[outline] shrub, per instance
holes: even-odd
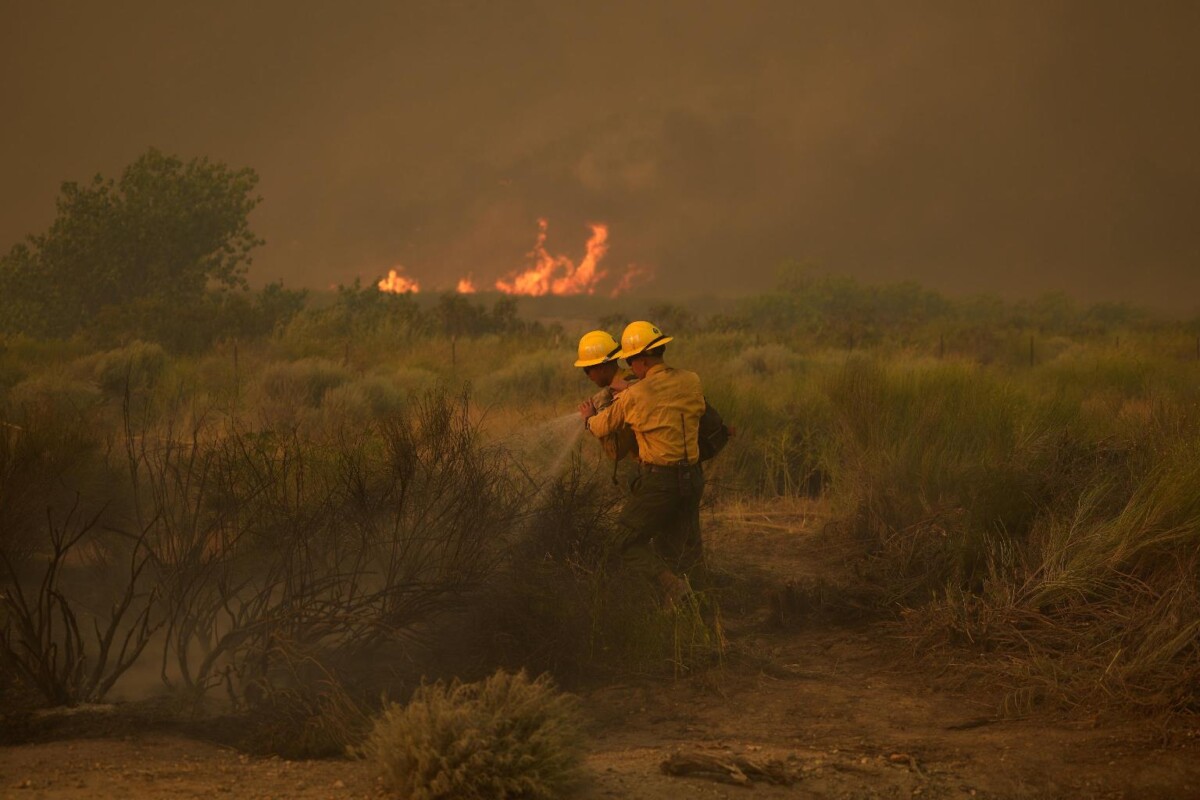
[[[430,370],[412,366],[398,368],[386,377],[387,382],[406,394],[412,394],[426,391],[435,387],[438,383],[438,376]]]
[[[835,499],[859,538],[873,548],[880,573],[896,603],[922,602],[949,582],[966,586],[979,582],[992,541],[1026,535],[1046,493],[1053,490],[1044,473],[1056,463],[1051,437],[1027,425],[1031,415],[1023,399],[1009,388],[984,375],[979,368],[958,364],[922,365],[890,369],[869,361],[855,361],[830,385],[829,392],[837,417],[838,456],[834,461]]]
[[[232,694],[262,693],[282,675],[284,689],[294,685],[297,654],[305,663],[352,664],[371,659],[387,646],[401,647],[419,637],[441,613],[456,608],[491,573],[497,550],[517,516],[519,495],[511,488],[503,453],[481,445],[469,414],[469,399],[430,393],[406,403],[402,411],[368,424],[350,417],[312,434],[255,429],[227,419],[214,437],[205,430],[187,438],[170,436],[148,444],[143,436],[131,446],[142,481],[139,526],[147,531],[161,563],[159,581],[169,611],[163,660],[173,668],[164,676],[199,694],[222,682]]]
[[[785,346],[778,344],[767,344],[746,349],[738,356],[733,365],[734,371],[746,376],[767,376],[782,372],[794,370],[800,365],[800,358],[795,352]]]
[[[271,402],[319,407],[327,391],[343,384],[349,380],[348,369],[326,359],[310,358],[297,361],[271,364],[264,369],[261,380],[262,390]]]
[[[674,610],[662,609],[654,587],[644,576],[622,569],[611,543],[615,537],[616,513],[606,465],[590,473],[576,459],[567,473],[544,487],[516,546],[512,548],[495,597],[488,605],[481,627],[490,633],[499,650],[492,656],[500,663],[516,663],[535,670],[548,670],[566,680],[603,675],[673,677],[706,668],[719,661],[726,647],[714,598],[698,595]]]
[[[551,350],[520,355],[506,366],[484,376],[478,383],[479,395],[493,401],[524,402],[531,398],[550,398],[568,396],[580,386],[580,379],[575,369],[571,367],[572,359],[562,353]]]
[[[546,675],[530,681],[523,671],[514,675],[500,670],[485,681],[469,684],[458,683],[426,685],[417,690],[407,706],[391,704],[382,711],[360,752],[377,766],[385,785],[398,796],[412,800],[524,798],[528,800],[560,798],[579,782],[582,758],[581,720],[574,699],[558,692]]]
[[[127,385],[130,390],[140,390],[152,388],[166,368],[168,361],[166,353],[159,344],[135,341],[127,346],[101,354],[97,358],[93,372],[95,379],[102,389],[111,394],[123,394]]]
[[[1021,687],[1014,695],[1016,705],[1026,705],[1034,694],[1076,704],[1101,705],[1112,702],[1149,708],[1194,711],[1200,703],[1200,589],[1196,584],[1196,554],[1200,541],[1200,499],[1194,489],[1200,479],[1196,440],[1174,445],[1145,473],[1125,482],[1105,482],[1089,486],[1073,509],[1061,514],[1046,514],[1035,527],[1029,547],[1007,558],[994,560],[983,591],[976,593],[949,592],[928,607],[908,615],[924,642],[972,642],[1004,655],[997,667]]]
[[[100,389],[94,382],[76,379],[59,370],[52,370],[26,379],[16,384],[9,394],[9,404],[11,408],[34,407],[45,409],[48,413],[72,416],[77,416],[99,405],[103,399]]]
[[[341,681],[321,660],[292,648],[281,647],[271,679],[260,680],[247,689],[245,715],[239,718],[233,743],[242,750],[294,759],[334,757],[344,755],[361,743],[371,726],[370,716],[364,705],[351,696]]]
[[[145,573],[150,559],[141,536],[121,529],[123,497],[118,476],[107,462],[106,441],[93,420],[77,414],[61,415],[50,407],[36,404],[21,408],[14,424],[0,423],[0,587],[0,683],[10,677],[48,703],[98,702],[140,655],[154,629],[151,609],[156,598],[153,583]]]
[[[365,419],[379,418],[398,411],[402,407],[406,394],[393,382],[381,376],[369,376],[330,389],[326,392],[322,401],[322,407],[335,414],[349,413]]]

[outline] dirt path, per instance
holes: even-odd
[[[1200,798],[1200,729],[1176,722],[1169,729],[1138,719],[1057,717],[1046,714],[1017,720],[996,718],[997,696],[985,687],[953,688],[921,666],[885,626],[812,626],[783,631],[768,626],[763,603],[729,603],[732,648],[724,666],[684,680],[613,685],[585,693],[584,705],[593,722],[583,798],[715,798],[744,796],[748,789],[698,778],[666,776],[659,765],[674,752],[781,762],[797,779],[790,787],[756,784],[751,796],[851,800],[887,798]],[[124,738],[63,741],[0,749],[0,797],[70,799],[120,797],[358,798],[379,796],[366,765],[346,761],[294,762],[245,756],[228,749],[175,736],[147,733]],[[838,577],[838,554],[812,547],[801,532],[814,529],[814,510],[798,508],[775,512],[728,510],[710,526],[715,559],[733,571],[757,570],[756,584],[780,586],[785,577]]]
[[[1176,734],[1172,745],[1163,745],[1163,731],[1143,721],[1117,720],[993,719],[990,708],[962,694],[931,689],[905,668],[912,666],[895,646],[868,630],[824,632],[779,645],[772,674],[734,670],[715,685],[681,683],[668,687],[618,687],[590,697],[593,713],[604,720],[590,762],[599,780],[587,797],[667,798],[684,796],[739,797],[746,789],[659,774],[658,765],[673,751],[739,755],[755,760],[780,759],[800,776],[792,788],[757,787],[757,797],[872,798],[1200,798],[1200,750],[1194,736]]]

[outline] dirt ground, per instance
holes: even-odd
[[[715,561],[735,573],[753,572],[761,593],[724,604],[731,645],[725,664],[679,681],[637,681],[584,692],[584,706],[592,721],[583,798],[735,798],[740,796],[866,800],[887,798],[1200,798],[1200,722],[1039,712],[1016,718],[997,715],[1002,694],[961,666],[938,671],[916,657],[888,624],[812,621],[783,628],[769,624],[770,604],[764,600],[788,578],[838,578],[838,554],[814,545],[813,531],[820,526],[821,511],[804,505],[780,509],[726,507],[705,524]],[[74,739],[0,748],[0,797],[69,799],[123,797],[356,798],[381,796],[367,765],[350,761],[291,761],[257,757],[177,735],[147,732],[107,738]],[[753,779],[751,788],[695,777],[664,775],[659,766],[674,754],[777,765],[795,780],[785,787]]]

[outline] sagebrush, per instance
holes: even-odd
[[[359,753],[376,765],[386,789],[405,800],[504,800],[508,798],[547,800],[563,797],[580,782],[582,759],[582,720],[574,699],[557,691],[547,675],[531,680],[523,673],[499,672],[479,683],[437,683],[419,688],[407,704],[385,706]]]

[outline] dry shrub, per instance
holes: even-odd
[[[85,414],[94,409],[103,401],[102,393],[95,382],[75,378],[60,370],[51,370],[20,381],[13,387],[8,396],[8,403],[11,408],[17,409],[34,407],[65,416]]]
[[[479,683],[439,683],[420,687],[406,706],[391,704],[383,710],[359,753],[377,766],[386,787],[399,797],[414,800],[523,798],[532,800],[562,797],[578,784],[581,775],[582,751],[581,719],[574,699],[557,691],[547,675],[530,681],[524,672],[513,674],[502,671]]]
[[[375,419],[394,414],[402,409],[406,399],[405,393],[390,380],[381,376],[367,376],[328,390],[325,394],[321,403],[322,409],[326,414],[335,417],[347,415],[357,419]]]
[[[676,609],[662,609],[656,585],[622,568],[620,557],[612,548],[619,505],[611,488],[606,465],[592,471],[576,459],[565,475],[544,489],[516,546],[510,551],[508,562],[480,625],[496,644],[495,660],[553,673],[566,681],[605,675],[678,676],[704,669],[720,661],[725,648],[716,599],[712,594],[697,593]]]
[[[339,678],[320,659],[291,652],[277,659],[270,679],[261,679],[246,694],[244,714],[238,717],[238,734],[233,741],[241,750],[293,759],[320,758],[344,755],[361,742],[372,726],[366,703],[355,698]]]
[[[288,405],[293,404],[315,408],[319,407],[326,392],[347,382],[351,376],[347,369],[331,361],[318,358],[310,358],[296,361],[270,364],[264,368],[261,379],[262,390],[268,401]]]
[[[840,511],[839,530],[865,548],[864,574],[878,591],[881,607],[905,608],[906,623],[922,650],[937,645],[983,650],[985,666],[1011,682],[1011,707],[1020,710],[1042,701],[1093,707],[1114,703],[1153,711],[1200,708],[1200,592],[1196,583],[1200,522],[1200,422],[1191,405],[1159,395],[1140,416],[1109,413],[1107,421],[1084,407],[1087,392],[1070,393],[1055,385],[1020,388],[972,366],[949,364],[888,365],[853,361],[829,389],[838,413],[838,458],[833,499]],[[1117,387],[1105,406],[1120,409],[1122,392],[1142,390],[1140,373],[1099,368],[1087,385]]]
[[[1020,711],[1035,698],[1053,699],[1063,704],[1096,706],[1114,703],[1153,710],[1195,711],[1200,705],[1200,589],[1195,580],[1200,571],[1196,554],[1200,539],[1200,496],[1194,491],[1200,476],[1195,441],[1171,446],[1155,466],[1129,483],[1098,484],[1084,493],[1071,513],[1048,515],[1036,525],[1028,547],[1005,558],[994,558],[982,592],[951,591],[923,608],[909,612],[909,621],[922,644],[967,644],[1003,655],[992,666],[1013,683],[1013,707]]]
[[[899,607],[925,602],[949,586],[978,590],[987,572],[989,559],[1002,549],[1022,548],[1043,508],[1071,496],[1088,477],[1098,455],[1069,435],[1070,417],[1051,407],[1037,407],[1010,386],[967,364],[918,364],[896,367],[865,360],[851,362],[827,390],[837,412],[833,499],[844,529],[871,551],[870,576],[884,588],[885,603]]]
[[[119,395],[128,390],[143,390],[153,387],[169,364],[166,352],[159,344],[135,341],[126,346],[100,354],[96,357],[93,372],[95,380],[107,393]]]
[[[527,402],[530,397],[542,398],[565,397],[578,390],[579,384],[578,371],[570,366],[571,361],[555,351],[530,352],[518,356],[505,366],[489,372],[478,381],[478,393],[481,398],[494,402],[515,403]]]
[[[193,441],[166,441],[134,449],[144,525],[161,568],[159,576],[167,609],[165,677],[199,693],[223,683],[236,696],[276,677],[296,656],[338,663],[366,661],[386,647],[402,647],[422,637],[437,616],[461,605],[489,574],[517,512],[518,497],[511,487],[503,454],[480,444],[467,399],[431,392],[389,417],[367,424],[352,419],[318,437],[245,428],[229,421],[218,436],[197,434]]]
[[[801,360],[797,353],[784,345],[772,343],[748,348],[738,355],[731,365],[734,372],[742,376],[768,376],[783,372],[795,371],[801,364]]]
[[[140,654],[152,629],[153,582],[146,573],[149,557],[139,533],[120,526],[121,488],[107,460],[108,451],[94,419],[74,413],[67,413],[51,402],[26,405],[0,424],[0,667],[0,680],[50,704],[69,704],[100,700]]]

